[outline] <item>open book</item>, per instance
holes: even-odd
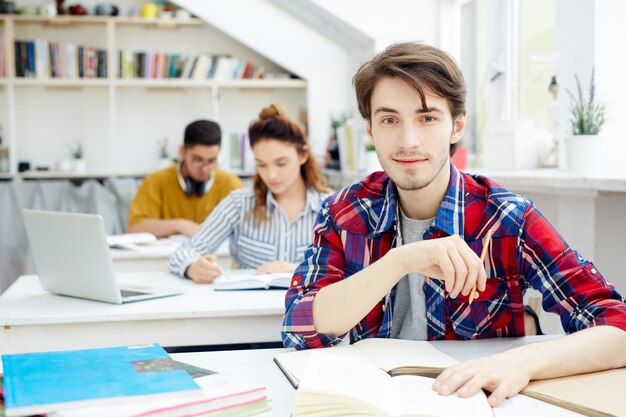
[[[487,401],[485,394],[481,391],[468,398],[461,398],[454,394],[447,396],[441,396],[432,390],[433,378],[405,374],[393,377],[388,373],[371,363],[357,359],[324,353],[330,349],[316,350],[311,354],[294,400],[293,416],[349,416],[362,415],[388,417],[429,416],[454,417],[461,416],[494,417],[493,412]]]
[[[10,417],[44,413],[58,410],[137,401],[153,401],[165,398],[178,398],[186,396],[200,396],[203,392],[190,375],[157,344],[79,350],[3,355],[4,382],[6,415]]]
[[[267,289],[288,289],[293,273],[281,273],[259,274],[253,269],[249,269],[235,270],[229,270],[226,274],[215,279],[213,283],[215,290],[244,290]]]
[[[386,372],[391,376],[404,375],[417,375],[435,377],[444,369],[459,362],[435,348],[429,342],[394,339],[378,338],[362,339],[351,345],[343,345],[322,349],[324,353],[342,358],[349,358],[356,359],[369,364]],[[303,350],[281,353],[277,354],[274,358],[275,362],[294,387],[297,388],[313,350]]]
[[[180,245],[180,242],[169,238],[158,239],[153,234],[147,233],[126,233],[128,234],[111,235],[107,236],[107,240],[108,244],[111,249],[117,249],[133,251],[140,253],[154,255],[169,256],[175,252]]]

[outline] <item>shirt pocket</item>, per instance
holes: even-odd
[[[447,299],[448,312],[455,333],[464,338],[479,338],[494,337],[498,335],[498,330],[507,326],[513,317],[511,299],[508,289],[507,277],[487,278],[485,291],[480,292],[470,306],[468,296],[459,295],[456,299]]]
[[[255,268],[267,262],[271,262],[277,260],[277,247],[270,243],[257,240],[240,234],[238,242],[238,249],[237,258],[239,258],[243,264],[239,267],[246,268]]]

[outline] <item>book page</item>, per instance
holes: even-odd
[[[393,416],[418,415],[445,417],[472,416],[480,416],[493,417],[494,413],[487,401],[485,394],[481,391],[468,398],[461,398],[454,394],[447,396],[442,396],[431,389],[434,379],[425,377],[410,375],[391,377],[384,395],[386,402],[384,408]]]
[[[288,288],[292,275],[291,273],[281,273],[259,274],[253,269],[234,269],[227,272],[223,275],[217,278],[214,283],[216,289],[258,289],[274,287]]]
[[[380,394],[385,391],[385,385],[391,377],[380,369],[356,359],[326,353],[322,350],[316,350],[311,352],[309,360],[297,391],[294,403],[294,415],[298,415],[297,410],[315,407],[327,407],[331,409],[342,405],[355,411],[373,408],[380,411],[384,410],[385,398]]]
[[[154,242],[157,240],[156,236],[150,233],[127,233],[125,234],[111,235],[107,236],[107,241],[110,247],[116,246],[123,247],[127,244],[137,244]]]
[[[323,415],[324,410],[333,410],[333,415],[430,416],[453,417],[461,416],[478,417],[494,417],[493,412],[482,391],[469,398],[460,398],[455,394],[448,396],[441,396],[432,390],[433,379],[417,376],[405,376],[391,377],[382,370],[371,364],[356,359],[326,353],[322,349],[311,353],[294,402],[294,416],[305,415]]]
[[[311,354],[316,351],[321,351],[325,353],[334,355],[345,358],[350,358],[364,362],[369,362],[368,358],[360,352],[352,345],[347,344],[343,345],[315,350],[311,349],[307,350],[286,352],[277,354],[274,359],[281,370],[296,388],[303,376]]]
[[[353,345],[357,349],[373,363],[385,371],[406,367],[429,368],[445,368],[459,362],[438,350],[429,343],[425,341],[416,341],[395,339],[375,338],[361,340]]]

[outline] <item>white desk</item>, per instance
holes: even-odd
[[[155,342],[167,347],[182,346],[274,342],[279,342],[284,312],[284,290],[244,291],[230,291],[214,292],[212,285],[202,285],[162,272],[141,273],[123,274],[123,282],[183,289],[182,295],[121,305],[116,305],[49,294],[41,289],[36,276],[21,276],[0,298],[0,352],[5,353],[72,349]]]
[[[274,354],[285,351],[285,349],[266,349],[262,350],[251,350],[183,353],[171,355],[177,360],[219,372],[230,382],[251,382],[265,386],[272,401],[272,411],[266,415],[282,417],[291,415],[295,393],[296,392],[273,361]],[[522,338],[514,338],[490,339],[474,341],[451,341],[433,342],[434,346],[458,360],[463,360],[487,355],[503,351],[524,344],[543,340],[546,336],[533,336]],[[568,417],[579,416],[579,414],[523,396],[517,396],[494,409],[495,417],[510,417],[524,415],[531,415],[535,417]]]

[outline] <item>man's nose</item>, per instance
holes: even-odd
[[[404,148],[415,148],[419,147],[422,143],[422,133],[416,125],[410,123],[404,125],[401,131],[400,146]]]

